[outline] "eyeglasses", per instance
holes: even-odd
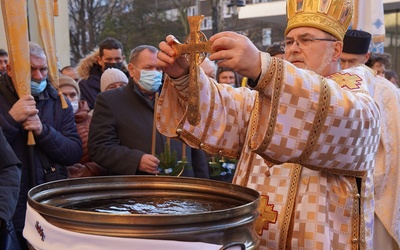
[[[304,37],[300,37],[296,39],[291,39],[287,38],[284,40],[282,44],[284,50],[285,49],[290,48],[294,43],[295,41],[299,48],[304,48],[308,46],[315,41],[326,41],[335,42],[338,40],[326,38],[316,38]]]

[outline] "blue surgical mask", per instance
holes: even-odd
[[[40,94],[45,88],[47,84],[47,82],[45,78],[44,80],[43,80],[39,83],[33,80],[32,79],[30,83],[31,89],[31,94],[34,96],[36,96]]]
[[[154,70],[140,70],[140,75],[139,84],[146,90],[153,93],[157,91],[160,87],[162,83],[161,81],[162,79],[162,74],[160,71]]]

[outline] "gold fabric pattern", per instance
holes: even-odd
[[[273,204],[278,216],[276,223],[268,225],[270,229],[261,231],[259,250],[288,248],[297,249],[372,249],[373,204],[373,174],[374,160],[379,141],[379,111],[371,96],[353,91],[343,90],[333,79],[324,79],[328,89],[322,87],[320,76],[306,70],[299,69],[286,61],[268,59],[268,54],[262,53],[263,61],[270,67],[281,67],[281,77],[277,73],[268,76],[268,68],[264,72],[256,92],[245,88],[233,88],[217,84],[202,73],[199,80],[200,90],[201,121],[195,128],[182,118],[187,106],[180,103],[175,89],[184,89],[188,81],[166,79],[157,108],[157,129],[167,136],[176,136],[177,128],[180,128],[180,138],[192,147],[199,147],[211,153],[219,153],[227,157],[241,153],[233,183],[252,188],[269,197],[269,204]],[[315,144],[302,166],[289,163],[280,165],[270,166],[270,162],[290,162],[302,155],[306,149],[307,141],[314,128],[313,122],[318,120],[321,95],[326,95],[326,91],[330,92],[331,96],[326,105],[326,119],[321,123],[320,132]],[[373,92],[373,86],[370,81],[372,74],[361,67],[347,71],[362,77],[362,82],[358,91]],[[359,200],[362,210],[358,214],[358,207],[355,177],[363,177]],[[269,142],[261,153],[259,148],[269,135]],[[367,231],[360,230],[360,224],[367,226]],[[215,99],[210,98],[215,90]],[[272,135],[266,131],[272,128]],[[263,157],[253,151],[258,150]],[[226,155],[229,150],[232,155]],[[277,87],[280,92],[276,95]]]
[[[321,77],[321,89],[322,89],[318,105],[318,110],[314,120],[310,135],[306,144],[304,152],[296,159],[292,161],[294,162],[303,163],[309,156],[314,148],[317,140],[321,132],[322,126],[325,122],[328,113],[330,101],[330,90],[324,78]]]
[[[215,90],[216,89],[212,88],[211,93],[210,107],[209,114],[206,118],[207,119],[203,138],[201,138],[201,141],[205,141],[205,137],[208,133],[209,129],[211,125],[212,117],[212,113],[214,113],[215,97]],[[211,82],[210,83],[211,85]]]

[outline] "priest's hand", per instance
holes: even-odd
[[[214,35],[208,40],[212,43],[211,48],[215,52],[210,55],[209,59],[213,61],[218,61],[218,66],[220,67],[229,68],[242,75],[254,80],[257,79],[261,72],[261,59],[260,52],[254,44],[245,36],[232,32],[226,31],[228,32],[222,32]]]
[[[38,110],[36,108],[36,103],[33,96],[29,95],[24,95],[26,96],[21,97],[12,107],[9,112],[11,116],[16,122],[21,123],[25,121],[29,116],[33,115],[38,114]]]
[[[172,44],[180,43],[174,36],[170,35],[166,37],[166,41],[161,42],[159,45],[160,50],[157,54],[157,58],[159,59],[158,63],[158,67],[162,69],[164,73],[168,74],[171,78],[177,78],[188,74],[189,70],[188,71],[189,64],[185,57],[183,56],[176,57],[176,51],[173,49]]]
[[[144,154],[141,159],[139,165],[138,169],[143,172],[146,172],[152,174],[159,174],[158,166],[160,162],[159,159],[154,156],[150,154]]]

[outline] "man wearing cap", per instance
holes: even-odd
[[[400,150],[399,146],[400,136],[400,99],[397,88],[388,80],[380,76],[374,71],[376,75],[375,80],[373,84],[374,88],[372,95],[380,110],[381,114],[381,136],[375,165],[374,178],[375,210],[374,233],[374,249],[378,249],[385,245],[385,249],[399,249],[400,245],[400,233],[398,229],[400,228],[400,219],[397,215],[400,210],[400,195],[397,195],[397,190],[400,185]],[[363,67],[369,69],[365,64],[369,57],[369,47],[371,40],[371,36],[368,32],[356,30],[348,30],[345,35],[342,55],[340,60],[342,69],[347,69],[351,67]]]
[[[370,56],[369,50],[371,39],[371,34],[367,32],[358,30],[348,30],[344,36],[343,45],[343,50],[341,55],[340,60],[341,69],[346,69],[359,64],[365,64],[368,60]]]
[[[249,79],[248,85],[255,90],[244,88],[230,88],[220,85],[200,72],[198,83],[200,96],[193,96],[188,92],[189,78],[186,57],[175,57],[176,53],[172,45],[179,46],[176,39],[170,35],[160,44],[159,65],[167,75],[158,104],[157,126],[160,132],[170,137],[177,137],[193,147],[199,147],[211,153],[218,153],[226,157],[240,157],[233,182],[259,191],[261,196],[259,209],[260,215],[255,222],[255,228],[260,237],[259,249],[373,249],[373,220],[374,208],[373,185],[373,167],[379,141],[379,111],[370,94],[374,77],[371,71],[364,68],[357,68],[345,75],[338,72],[343,43],[343,38],[351,20],[353,7],[351,0],[326,1],[306,0],[301,1],[287,0],[287,12],[288,24],[285,34],[285,61],[261,51],[246,37],[233,32],[218,33],[210,38],[212,53],[209,60],[219,60],[219,66],[230,68]],[[189,106],[187,99],[199,97],[200,119],[198,125],[191,125],[187,119]]]

